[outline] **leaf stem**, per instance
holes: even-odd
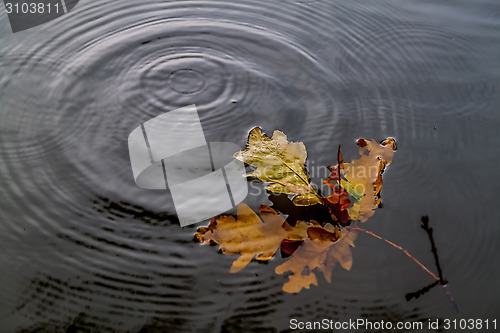
[[[441,282],[440,278],[437,276],[424,265],[417,259],[410,254],[407,250],[396,244],[370,231],[357,227],[345,227],[350,230],[360,231],[364,233],[372,236],[383,241],[401,251],[411,259],[425,271],[434,279],[439,282]]]

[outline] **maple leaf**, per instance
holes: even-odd
[[[264,182],[271,182],[266,189],[271,192],[277,193],[292,194],[296,195],[293,200],[293,204],[306,206],[321,203],[316,193],[310,184],[304,167],[307,156],[306,148],[302,142],[288,142],[286,136],[283,132],[276,130],[271,138],[262,133],[260,127],[255,127],[250,132],[248,137],[247,148],[243,151],[236,153],[234,157],[256,168],[256,169],[245,176],[250,177],[255,177]]]
[[[223,254],[240,254],[240,257],[234,261],[229,272],[236,273],[245,267],[254,258],[262,261],[266,261],[272,258],[284,239],[295,241],[300,241],[307,237],[307,225],[304,223],[298,223],[293,227],[288,224],[282,216],[269,206],[263,205],[259,209],[262,219],[247,205],[241,202],[237,209],[237,221],[234,217],[226,215],[214,218],[207,228],[200,228],[196,236],[200,242],[208,244],[218,243]]]
[[[344,229],[340,232],[337,227],[331,232],[327,231],[327,227],[323,228],[318,226],[320,225],[307,228],[308,237],[294,253],[292,257],[275,269],[276,274],[283,274],[291,270],[292,274],[288,276],[289,280],[283,285],[283,291],[290,293],[299,293],[303,288],[309,289],[311,285],[317,286],[318,282],[314,270],[316,269],[322,272],[327,282],[331,283],[331,273],[338,262],[346,271],[351,269],[353,260],[350,248],[356,238],[356,232]]]
[[[360,157],[348,163],[337,164],[336,168],[330,168],[332,173],[325,183],[329,184],[331,188],[338,185],[356,199],[354,202],[347,210],[350,219],[364,222],[374,214],[374,209],[379,205],[380,201],[379,195],[382,185],[382,174],[386,166],[391,164],[396,148],[396,144],[394,138],[388,138],[379,144],[374,140],[368,141],[364,139],[357,140]],[[342,194],[333,192],[332,196],[328,197],[329,201],[342,204]]]

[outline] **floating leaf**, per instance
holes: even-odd
[[[200,228],[196,236],[200,242],[211,244],[218,243],[224,254],[240,254],[241,256],[233,262],[230,272],[237,272],[244,268],[253,258],[264,261],[271,259],[284,239],[295,241],[300,241],[307,237],[307,225],[304,223],[298,223],[293,227],[288,224],[283,217],[270,207],[265,205],[261,205],[260,212],[261,220],[257,214],[247,205],[243,203],[237,207],[237,221],[231,216],[221,216],[213,219],[208,228]]]
[[[323,182],[331,188],[332,194],[326,198],[321,199],[323,204],[329,211],[332,219],[342,226],[346,226],[350,224],[350,217],[346,208],[352,204],[349,198],[349,194],[340,184],[341,177],[343,170],[343,158],[339,144],[337,156],[337,164],[335,168],[329,166],[328,168],[331,172],[330,176],[325,180]]]
[[[299,293],[303,288],[308,289],[312,285],[318,286],[317,278],[313,270],[317,269],[322,272],[326,280],[331,283],[331,275],[334,267],[338,262],[345,270],[350,270],[352,263],[352,254],[350,248],[356,238],[356,233],[352,231],[342,230],[338,236],[338,229],[333,233],[328,233],[324,228],[314,227],[308,228],[308,238],[304,240],[303,244],[296,250],[292,257],[275,269],[276,274],[283,274],[289,271],[293,273],[288,277],[289,281],[284,284],[283,291],[290,293]]]
[[[357,140],[360,157],[348,163],[343,163],[341,170],[340,182],[340,186],[356,199],[352,206],[347,208],[349,216],[352,220],[357,220],[364,222],[374,214],[374,209],[379,205],[380,201],[379,195],[382,185],[382,174],[384,170],[392,161],[396,146],[394,138],[389,138],[378,144],[375,140],[369,141],[362,139]],[[331,183],[331,180],[339,179],[337,169],[334,169],[331,176],[326,180]]]
[[[294,204],[299,205],[310,205],[322,203],[310,185],[304,166],[307,156],[306,148],[302,142],[288,142],[286,136],[282,131],[275,130],[271,139],[263,133],[259,127],[255,127],[250,131],[246,150],[234,154],[236,158],[256,168],[253,172],[248,173],[246,177],[255,177],[265,182],[271,182],[266,189],[271,192],[278,193],[293,194],[297,195],[294,199]]]

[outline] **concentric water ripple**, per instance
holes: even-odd
[[[56,150],[60,149],[63,144],[71,144],[78,140],[88,127],[80,125],[91,122],[97,115],[90,110],[82,111],[80,106],[91,104],[89,85],[70,73],[61,72],[62,60],[56,57],[34,56],[27,61],[24,55],[6,55],[2,60],[2,82],[0,89],[2,96],[2,113],[1,130],[4,135],[10,135],[11,140],[3,140],[2,145],[3,154],[8,154],[10,161],[44,158]]]

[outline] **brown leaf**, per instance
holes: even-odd
[[[340,236],[340,234],[338,228],[335,228],[334,232],[330,232],[321,227],[313,226],[315,227],[309,227],[307,230],[307,234],[310,240],[316,240],[320,242],[334,242],[338,240]]]
[[[340,238],[336,241],[325,239],[325,232],[316,230],[310,234],[314,236],[305,239],[302,245],[297,249],[292,257],[275,269],[276,274],[283,274],[289,270],[293,273],[288,276],[289,281],[284,284],[283,291],[290,293],[299,293],[303,288],[308,289],[312,285],[318,286],[317,278],[313,270],[317,269],[322,272],[327,282],[331,283],[331,275],[334,267],[338,262],[345,270],[350,270],[352,263],[352,256],[350,248],[354,243],[356,236],[355,232],[343,229]]]
[[[260,214],[263,220],[247,205],[243,203],[237,207],[237,221],[231,216],[221,216],[214,219],[209,228],[201,228],[195,237],[203,243],[209,244],[212,242],[219,243],[221,251],[225,254],[240,254],[240,257],[233,262],[230,270],[232,273],[237,272],[244,268],[253,258],[264,261],[271,259],[284,239],[296,241],[300,241],[307,237],[307,225],[304,223],[298,223],[293,227],[287,224],[284,218],[271,208],[265,205],[260,206]]]
[[[340,181],[346,179],[341,177],[343,174],[343,158],[340,145],[339,144],[337,155],[337,164],[335,168],[327,166],[331,173],[329,177],[325,180],[322,181],[329,186],[333,193],[325,199],[322,198],[323,205],[329,210],[332,220],[336,221],[339,225],[346,226],[350,224],[350,218],[349,214],[345,209],[352,204],[349,198],[349,193],[340,185]]]
[[[357,141],[360,157],[348,163],[344,162],[341,170],[340,185],[351,195],[356,199],[352,206],[347,209],[349,216],[352,220],[357,220],[364,222],[374,214],[374,210],[380,202],[378,196],[382,186],[382,174],[386,166],[391,164],[396,148],[396,144],[394,138],[389,138],[379,144],[374,140],[368,141],[364,139],[360,139]]]

